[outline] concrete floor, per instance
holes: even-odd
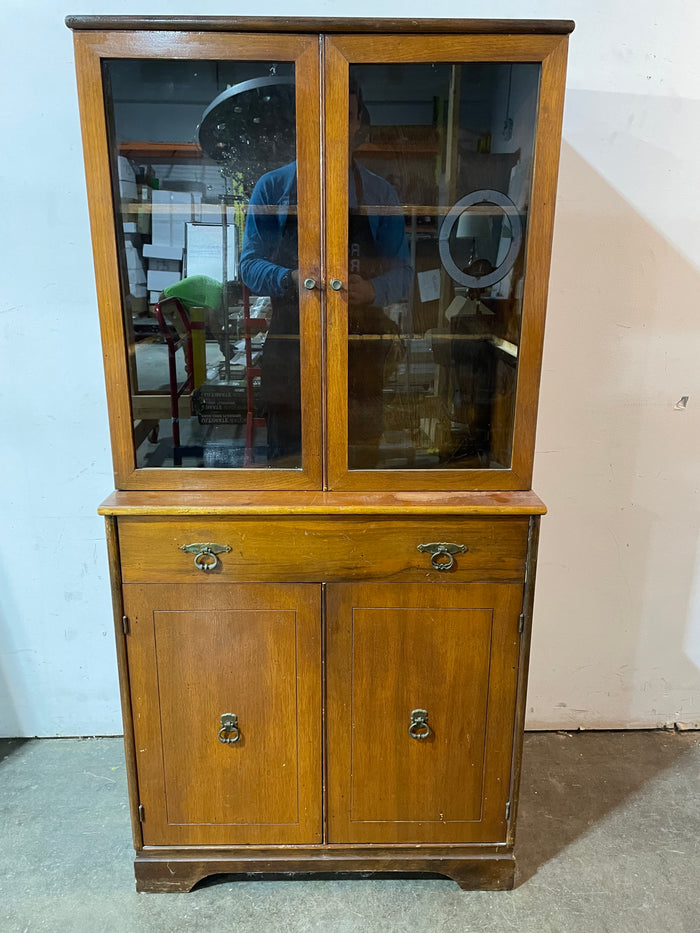
[[[452,881],[434,878],[260,880],[219,878],[185,894],[135,894],[124,763],[121,739],[0,740],[0,931],[10,933],[173,933],[188,931],[248,933],[326,931],[330,933],[477,933],[700,933],[700,737],[699,733],[624,732],[616,733],[534,733],[526,736],[518,841],[518,887],[512,892],[463,892]]]

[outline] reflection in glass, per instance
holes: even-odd
[[[115,201],[120,207],[117,229],[137,467],[301,467],[298,306],[295,290],[283,273],[297,269],[295,182],[280,188],[274,172],[293,163],[296,155],[294,68],[289,63],[121,60],[105,62]],[[292,442],[283,449],[270,438],[279,419]],[[281,337],[285,346],[285,366],[270,362]],[[289,422],[272,408],[279,396],[286,400]]]
[[[389,374],[395,366],[400,352],[399,329],[385,309],[407,297],[410,284],[410,266],[403,214],[396,190],[385,178],[367,169],[354,159],[354,152],[368,118],[363,102],[361,88],[351,81],[349,99],[349,127],[350,169],[348,183],[349,218],[348,233],[349,254],[348,273],[348,338],[349,458],[351,469],[370,468],[376,466],[379,446],[384,430],[384,388]]]
[[[350,296],[348,347],[348,445],[350,469],[504,469],[511,464],[526,244],[540,71],[537,64],[438,63],[351,66],[351,88],[359,95],[359,114],[353,123],[352,92],[349,135],[354,176],[364,172],[382,182],[353,201],[351,188],[349,227],[351,270],[357,215],[366,217],[369,244],[396,272],[398,262],[409,272],[404,289],[381,290],[359,316]],[[391,249],[379,239],[378,228],[390,218],[395,226]],[[368,286],[375,286],[377,274],[368,268]],[[404,245],[398,246],[400,224]]]
[[[451,279],[456,283],[479,289],[483,289],[502,280],[512,269],[519,255],[522,243],[522,226],[517,208],[508,197],[499,192],[490,190],[478,190],[459,200],[449,212],[440,226],[439,241],[440,258]]]

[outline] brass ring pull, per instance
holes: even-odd
[[[222,545],[211,543],[196,543],[181,546],[180,549],[189,553],[195,553],[194,562],[195,566],[200,570],[204,572],[210,572],[214,570],[219,566],[220,562],[217,555],[221,553],[226,553],[231,551],[231,547],[227,545]]]
[[[439,543],[421,544],[418,545],[418,550],[422,552],[431,554],[431,564],[435,570],[442,571],[448,571],[454,566],[454,554],[467,552],[467,546],[444,542],[437,542]]]
[[[197,568],[205,572],[209,572],[215,569],[220,563],[216,554],[208,548],[204,548],[201,552],[197,553],[194,559],[194,563]]]
[[[425,740],[433,733],[428,724],[428,712],[423,709],[416,709],[411,712],[411,722],[408,731],[410,736],[417,740]]]
[[[238,725],[238,720],[236,715],[231,713],[225,713],[220,717],[221,727],[218,733],[218,740],[224,744],[235,744],[240,738],[240,731]]]

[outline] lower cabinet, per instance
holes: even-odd
[[[523,588],[515,585],[341,584],[328,587],[326,603],[328,835],[329,843],[505,843],[520,639],[518,630]]]
[[[137,773],[144,845],[300,844],[322,842],[321,627],[321,588],[317,585],[128,585],[124,587],[124,609],[130,623],[127,645]]]
[[[318,847],[318,853],[340,846],[453,845],[506,845],[510,796],[523,586],[502,584],[201,584],[124,585],[123,604],[130,630],[126,640],[138,802],[144,853],[162,847]]]
[[[526,677],[536,518],[512,516],[437,521],[425,518],[316,519],[182,519],[131,517],[109,520],[118,621],[125,626],[118,639],[136,854],[137,887],[142,890],[187,890],[207,874],[247,872],[374,871],[432,872],[447,875],[468,888],[511,887],[514,879],[513,841]],[[445,540],[460,543],[455,554],[433,553]]]

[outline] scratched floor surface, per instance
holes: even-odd
[[[539,733],[526,735],[518,840],[518,885],[513,892],[462,892],[452,881],[436,878],[216,879],[187,894],[135,894],[123,751],[120,739],[0,740],[0,933],[176,933],[180,931],[280,933],[506,933],[700,933],[700,733],[624,732],[567,734]]]

